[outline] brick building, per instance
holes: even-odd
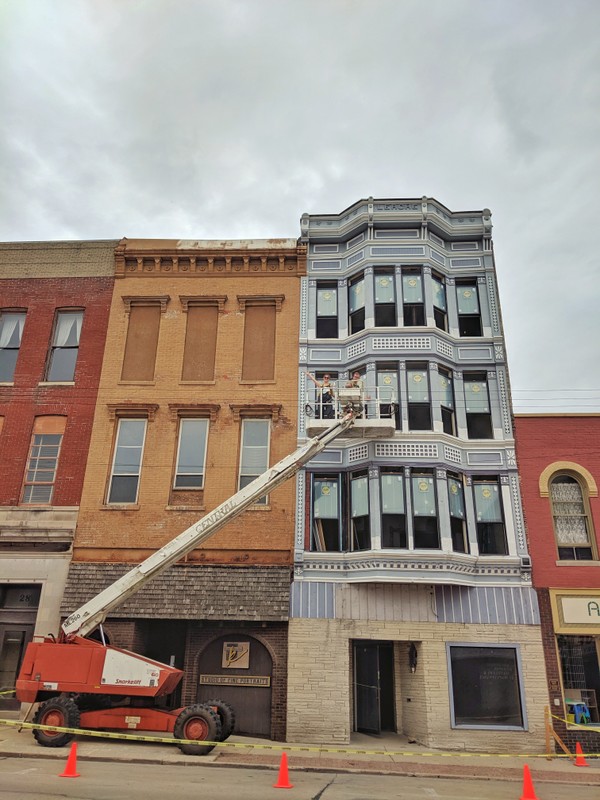
[[[115,242],[0,243],[0,686],[13,687],[25,644],[35,635],[57,634],[60,618],[60,605],[70,561],[100,375],[113,283]]]
[[[296,447],[298,326],[301,276],[305,274],[305,250],[294,240],[199,241],[123,240],[116,249],[115,280],[104,361],[74,551],[62,612],[68,614],[130,568],[164,545]],[[254,506],[112,613],[104,628],[112,642],[185,669],[185,678],[174,702],[191,703],[218,696],[234,704],[240,731],[282,739],[285,735],[287,630],[294,522],[294,484],[289,482]]]
[[[389,438],[337,441],[298,475],[295,551],[289,632],[288,737],[304,740],[347,743],[353,731],[397,731],[431,747],[514,752],[544,749],[543,709],[549,693],[539,665],[543,656],[538,611],[522,516],[508,376],[496,280],[489,211],[452,212],[432,198],[409,200],[369,200],[360,200],[339,214],[303,215],[300,241],[308,247],[307,278],[303,278],[299,358],[299,398],[308,415],[299,421],[299,434],[328,425],[340,397],[357,391],[357,406],[368,419],[386,419],[394,425]]]
[[[598,732],[591,733],[562,721],[600,727],[600,501],[598,497],[600,478],[600,414],[518,414],[515,421],[524,511],[533,566],[533,582],[538,594],[547,678],[555,729],[572,750],[578,740],[585,750],[597,752]]]

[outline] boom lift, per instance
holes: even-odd
[[[34,718],[37,723],[55,727],[173,732],[175,738],[215,742],[228,737],[234,725],[234,709],[221,701],[172,709],[159,706],[160,700],[174,690],[182,679],[183,671],[137,654],[87,638],[106,618],[109,613],[138,591],[142,586],[210,537],[255,502],[291,477],[337,437],[350,431],[355,422],[354,412],[349,407],[344,415],[279,462],[74,612],[64,621],[58,639],[51,635],[28,644],[16,684],[16,698],[22,702],[41,703]],[[72,733],[34,729],[34,736],[40,745],[53,747],[62,746],[72,739]],[[214,745],[181,744],[184,753],[202,755],[213,749]]]

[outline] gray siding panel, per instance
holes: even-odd
[[[520,624],[535,625],[540,623],[536,592],[531,587],[482,587],[436,586],[436,601],[439,622],[458,623]]]

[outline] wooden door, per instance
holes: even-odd
[[[248,735],[271,737],[271,699],[272,659],[266,647],[252,636],[240,633],[234,633],[225,637],[220,637],[208,645],[200,656],[197,701],[202,702],[212,699],[221,699],[233,705],[236,716],[236,732]]]

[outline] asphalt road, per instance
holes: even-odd
[[[339,774],[291,771],[290,780],[295,788],[289,790],[272,788],[278,777],[277,771],[262,769],[164,765],[86,762],[79,759],[77,767],[80,778],[59,778],[65,763],[47,759],[2,758],[0,762],[0,800],[43,800],[47,798],[70,798],[75,800],[202,800],[281,800],[288,797],[294,800],[432,800],[520,800],[523,785],[509,782],[429,778],[414,778],[379,775]],[[538,800],[573,800],[573,787],[566,785],[535,783],[535,771],[533,777]],[[597,787],[579,786],[576,790],[577,800],[597,799]]]

